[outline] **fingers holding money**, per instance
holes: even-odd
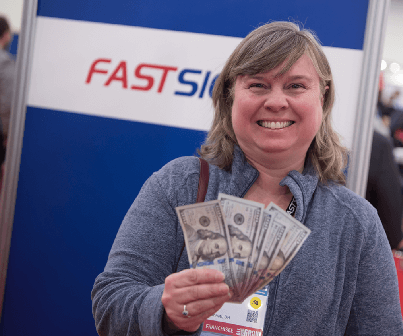
[[[285,211],[271,202],[266,209],[263,204],[219,193],[219,200],[180,206],[176,208],[178,216],[184,235],[189,262],[192,268],[191,273],[182,273],[187,276],[177,275],[173,278],[167,278],[166,289],[175,289],[175,293],[183,298],[184,304],[221,295],[220,290],[225,291],[226,287],[210,286],[224,281],[233,293],[231,302],[240,302],[269,282],[285,268],[295,255],[305,240],[310,235],[310,230]],[[197,270],[207,271],[207,269],[219,271],[223,273],[196,273]],[[179,288],[186,288],[203,284],[207,286],[198,286],[186,291],[180,291]]]
[[[223,282],[224,276],[222,273],[216,270],[206,269],[193,269],[189,270],[185,270],[181,272],[173,274],[167,277],[165,281],[165,287],[162,299],[168,301],[174,299],[181,304],[185,304],[190,302],[223,296],[230,297],[229,287]]]
[[[212,283],[220,283],[224,281],[224,275],[222,272],[212,269],[188,269],[171,275],[165,281],[166,285],[172,285],[177,288],[190,286],[199,284]],[[169,281],[167,284],[167,280]]]
[[[222,273],[216,270],[202,269],[197,270],[187,270],[171,275],[166,278],[164,291],[161,299],[164,306],[167,317],[178,329],[189,331],[195,331],[204,320],[219,310],[224,303],[229,300],[231,296],[228,285],[223,283],[224,277]]]

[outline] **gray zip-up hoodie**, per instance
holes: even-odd
[[[321,335],[325,336],[336,335],[403,335],[403,327],[399,301],[396,271],[391,251],[382,226],[375,210],[369,203],[344,187],[334,184],[322,185],[312,169],[306,168],[302,174],[292,170],[280,183],[289,187],[297,202],[296,218],[313,231],[290,264],[269,284],[268,304],[263,335]],[[189,267],[186,250],[178,261],[184,238],[175,210],[177,206],[195,203],[199,177],[199,160],[195,157],[182,157],[169,163],[147,180],[123,221],[112,247],[104,272],[97,277],[92,293],[94,317],[99,336],[130,335],[153,336],[164,335],[161,324],[164,309],[161,300],[165,278],[173,272],[179,262],[178,271]],[[228,172],[211,165],[206,201],[217,199],[219,192],[242,198],[257,178],[258,172],[246,162],[242,151],[236,146],[232,170]],[[194,335],[203,334],[200,328]]]

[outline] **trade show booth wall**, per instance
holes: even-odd
[[[371,124],[375,101],[387,1],[356,0],[326,1],[317,0],[307,1],[290,0],[261,2],[240,0],[171,1],[87,0],[33,0],[25,1],[22,28],[19,38],[17,82],[14,99],[10,138],[7,150],[5,178],[0,207],[1,260],[0,297],[2,308],[0,335],[83,336],[96,335],[90,296],[95,277],[103,270],[110,248],[124,216],[146,179],[170,160],[185,155],[194,155],[205,139],[213,114],[211,95],[214,83],[228,57],[243,37],[259,25],[271,21],[295,21],[316,32],[331,63],[336,89],[336,102],[333,112],[334,126],[351,152],[349,172],[349,186],[360,194],[365,181],[370,140],[365,138]]]

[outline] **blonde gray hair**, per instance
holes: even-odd
[[[229,170],[232,164],[234,148],[238,143],[232,125],[232,106],[234,98],[233,88],[237,77],[241,75],[253,75],[269,71],[284,63],[283,67],[279,74],[285,74],[299,58],[305,54],[309,56],[319,76],[321,92],[324,96],[323,105],[323,119],[319,130],[311,144],[307,154],[319,176],[321,182],[333,181],[341,184],[345,184],[345,176],[343,170],[347,162],[347,150],[340,143],[339,136],[333,129],[331,123],[331,111],[334,103],[335,93],[333,78],[330,66],[317,38],[312,31],[301,29],[297,24],[289,22],[273,22],[261,26],[254,30],[246,36],[232,53],[215,83],[213,93],[214,119],[206,140],[198,152],[201,157],[222,169]]]

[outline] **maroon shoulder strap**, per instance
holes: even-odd
[[[200,173],[199,180],[197,197],[196,201],[197,203],[202,202],[204,202],[207,191],[208,184],[209,178],[209,167],[208,162],[201,158],[199,158],[200,164]]]
[[[198,189],[196,201],[196,203],[203,202],[204,202],[207,191],[208,184],[209,178],[209,166],[207,161],[201,158],[199,158],[200,164],[200,171]],[[178,268],[179,262],[185,248],[185,243],[184,241],[179,257],[174,273],[176,273]]]

